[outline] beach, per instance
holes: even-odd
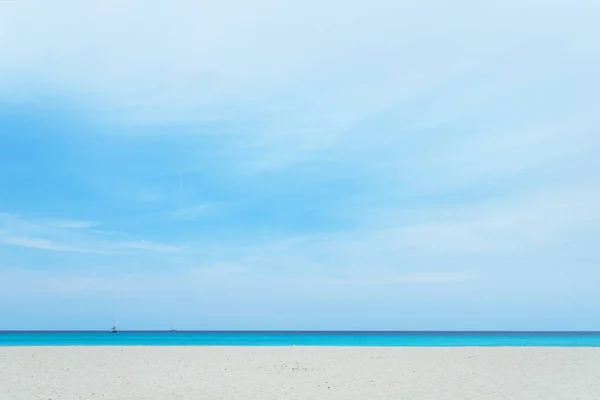
[[[600,348],[515,347],[196,347],[0,347],[0,400],[48,400],[103,399],[107,400],[260,399],[406,399],[420,400],[539,399],[553,400],[600,399]]]

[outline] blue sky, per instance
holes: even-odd
[[[507,1],[495,5],[474,1],[371,2],[261,1],[255,2],[19,1],[0,4],[0,329],[107,329],[112,321],[112,299],[117,299],[119,327],[128,329],[218,329],[600,329],[600,259],[597,248],[600,231],[600,81],[599,6],[596,1]]]

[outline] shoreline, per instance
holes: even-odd
[[[480,332],[476,333],[460,332],[306,332],[267,332],[263,331],[245,332],[165,332],[144,332],[124,331],[113,334],[105,331],[99,332],[74,332],[0,332],[0,346],[265,346],[276,347],[301,346],[318,347],[333,346],[350,347],[354,346],[369,347],[600,347],[600,333],[592,332],[547,332],[543,333],[521,332]]]

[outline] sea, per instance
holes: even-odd
[[[413,332],[389,332],[356,331],[352,332],[264,331],[122,331],[115,333],[104,331],[0,331],[0,346],[362,346],[419,347],[453,347],[476,346],[490,347],[511,346],[582,347],[600,347],[600,332]]]

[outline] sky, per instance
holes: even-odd
[[[600,330],[600,97],[600,4],[595,0],[456,1],[338,0],[242,1],[20,0],[0,2],[0,329],[108,329],[112,324],[112,303],[116,301],[117,325],[124,329],[262,330]]]

